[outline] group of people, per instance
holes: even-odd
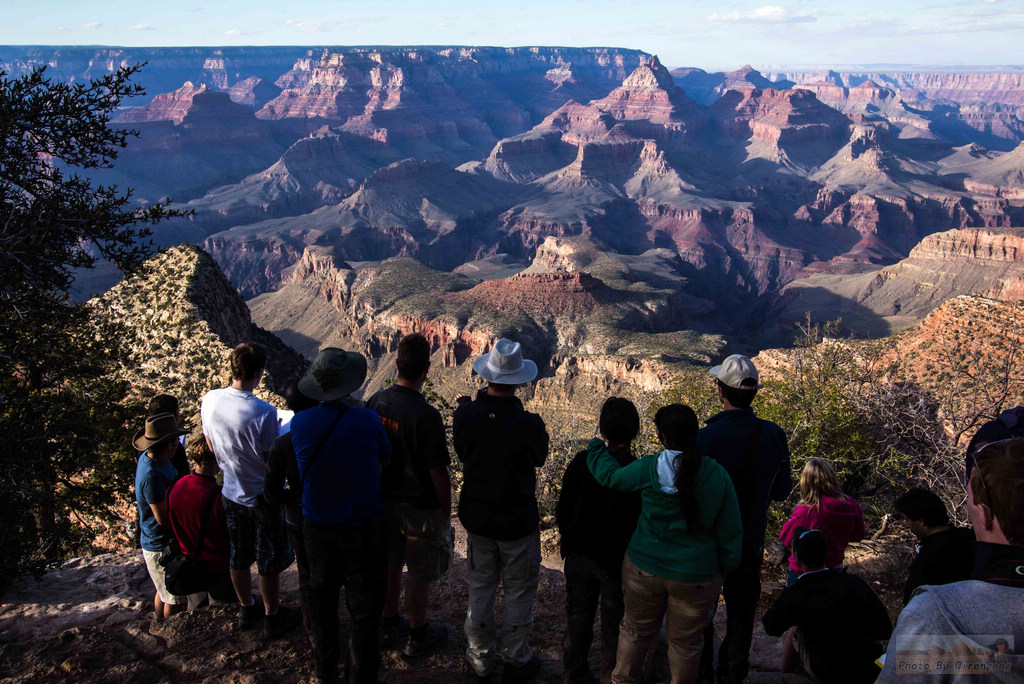
[[[266,367],[266,353],[257,343],[242,343],[231,352],[231,386],[211,391],[202,399],[202,432],[185,442],[195,472],[186,476],[172,462],[183,454],[177,407],[169,396],[156,397],[134,443],[141,453],[136,481],[143,554],[156,590],[154,605],[158,618],[204,601],[204,595],[178,597],[168,593],[157,557],[171,537],[209,568],[211,599],[238,601],[240,629],[262,626],[266,638],[278,637],[290,627],[289,612],[279,605],[279,574],[297,561],[302,620],[312,642],[317,679],[335,681],[343,661],[346,682],[378,682],[382,648],[398,648],[408,659],[428,655],[447,642],[447,626],[427,620],[430,586],[446,574],[453,560],[450,459],[442,417],[421,394],[430,366],[430,345],[422,335],[411,334],[397,346],[397,381],[360,404],[350,397],[365,381],[368,366],[360,353],[322,349],[304,376],[285,393],[290,411],[278,411],[252,394]],[[786,435],[780,427],[755,415],[751,405],[761,384],[751,359],[734,354],[712,369],[722,410],[701,425],[691,408],[677,403],[660,408],[653,419],[663,451],[638,458],[633,451],[641,419],[632,401],[612,396],[600,409],[599,434],[568,464],[556,512],[566,583],[565,682],[641,682],[646,659],[665,623],[672,682],[742,682],[746,677],[758,603],[769,503],[788,499],[793,484]],[[453,443],[463,471],[457,514],[467,533],[466,657],[477,681],[529,681],[542,669],[529,644],[541,558],[536,473],[548,456],[548,433],[541,417],[525,410],[515,391],[538,376],[517,342],[502,339],[472,364],[487,386],[460,404],[453,417]],[[949,525],[945,507],[933,493],[914,489],[897,501],[897,512],[922,543],[908,577],[905,608],[888,651],[908,635],[949,634],[968,625],[1024,642],[1024,511],[1018,491],[1024,484],[1024,438],[978,447],[969,460],[968,510],[977,540]],[[891,658],[875,664],[892,629],[887,610],[869,585],[844,568],[845,547],[865,535],[863,514],[825,459],[809,459],[800,476],[800,501],[779,536],[790,553],[787,587],[762,617],[767,634],[783,636],[783,668],[828,681],[872,681],[905,674]],[[597,610],[601,611],[601,671],[596,676],[589,666]],[[339,644],[338,601],[344,588],[350,623],[346,649]],[[714,618],[722,596],[727,617],[716,664]],[[965,595],[991,601],[987,611],[962,606]],[[250,567],[256,562],[261,606],[254,601]],[[503,620],[494,613],[499,583],[503,590]],[[406,616],[400,612],[403,573]],[[223,471],[223,490],[213,477]]]

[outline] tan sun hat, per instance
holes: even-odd
[[[163,413],[147,418],[144,428],[137,431],[132,442],[135,449],[139,451],[146,451],[170,439],[185,435],[188,431],[179,427],[173,414],[169,413]]]

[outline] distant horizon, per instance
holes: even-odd
[[[14,45],[115,46],[147,48],[235,46],[280,47],[312,45],[349,46],[452,45],[483,46],[622,46],[658,55],[665,65],[704,65],[713,70],[746,64],[795,65],[919,65],[993,67],[1024,64],[1024,0],[863,0],[855,4],[831,0],[524,0],[479,5],[475,0],[379,0],[372,4],[343,0],[308,0],[298,5],[265,0],[220,0],[216,3],[169,3],[138,0],[69,3],[65,0],[7,0],[0,32],[0,43]]]
[[[507,49],[538,48],[633,50],[658,56],[659,61],[669,70],[693,68],[700,69],[709,73],[738,71],[748,65],[760,72],[809,72],[825,70],[840,72],[863,71],[920,71],[985,73],[1024,72],[1024,64],[1003,63],[983,64],[938,63],[910,62],[902,63],[888,62],[836,63],[786,63],[754,64],[746,62],[733,66],[689,64],[670,64],[660,56],[647,50],[616,45],[582,45],[544,44],[503,45],[458,43],[409,43],[311,44],[300,43],[288,44],[199,44],[159,45],[44,43],[1,43],[0,49],[121,49],[144,50],[207,49],[213,50],[228,49],[275,49],[346,50],[382,48],[390,49],[411,48],[484,48]]]

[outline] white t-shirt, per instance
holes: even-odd
[[[256,507],[256,497],[261,493],[266,470],[266,455],[278,433],[277,409],[250,393],[228,387],[210,391],[202,398],[201,415],[204,434],[209,441],[223,474],[223,494],[228,500],[247,507]]]

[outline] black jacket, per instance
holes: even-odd
[[[911,563],[903,595],[904,605],[908,603],[917,588],[924,585],[939,585],[969,579],[974,566],[975,552],[972,544],[975,538],[972,530],[963,528],[952,528],[930,535],[921,541],[917,555]]]
[[[712,458],[726,469],[734,483],[743,521],[744,563],[751,559],[759,565],[767,521],[767,511],[771,500],[782,501],[787,498],[792,488],[790,455],[785,432],[773,422],[757,418],[750,407],[722,411],[708,419],[705,427],[698,431],[697,442],[701,455]],[[759,422],[761,427],[758,443],[753,444]],[[748,461],[753,465],[749,471],[743,468]]]
[[[563,558],[572,553],[581,554],[593,560],[604,572],[614,577],[620,576],[623,557],[636,527],[641,510],[641,496],[639,492],[621,492],[599,485],[587,466],[587,451],[580,451],[569,464],[564,474],[556,510],[556,517],[560,535],[560,550]],[[627,446],[610,452],[621,466],[627,466],[635,460]]]
[[[780,636],[793,625],[798,627],[810,656],[810,664],[815,676],[823,683],[874,682],[880,671],[873,661],[883,652],[878,641],[890,638],[892,627],[886,607],[868,585],[859,578],[840,570],[826,570],[802,575],[792,587],[786,587],[762,618],[766,634]]]
[[[525,411],[520,400],[514,397],[500,398],[488,395],[486,389],[480,391],[475,400],[464,404],[457,409],[453,419],[453,434],[455,451],[463,466],[463,478],[458,511],[459,518],[467,531],[494,539],[509,541],[525,537],[538,529],[539,519],[536,497],[536,468],[543,465],[548,455],[549,438],[543,420],[536,414]]]

